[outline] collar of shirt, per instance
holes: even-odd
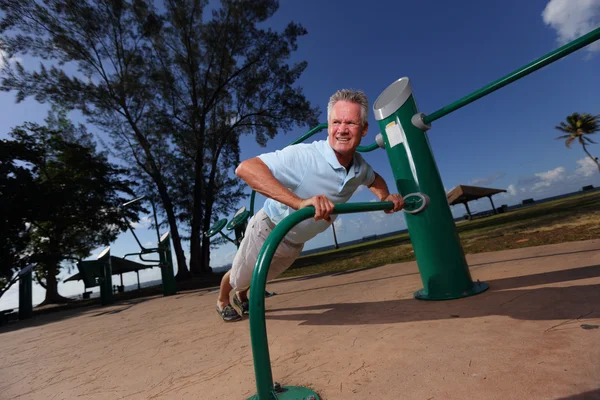
[[[325,141],[321,141],[320,151],[329,164],[336,170],[342,169],[346,173],[346,168],[340,164],[335,153],[333,149],[330,145],[328,140],[323,140]],[[348,171],[348,179],[349,179],[359,173],[360,166],[355,155],[354,155],[351,166]]]

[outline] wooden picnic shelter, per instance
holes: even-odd
[[[507,190],[464,185],[459,185],[447,193],[447,197],[449,205],[463,204],[465,207],[470,219],[473,218],[467,202],[479,199],[484,197],[488,197],[491,203],[494,214],[498,214],[491,196],[504,192]]]

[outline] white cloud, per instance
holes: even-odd
[[[510,184],[507,188],[507,194],[511,196],[515,196],[517,193],[516,186],[514,184]]]
[[[150,226],[152,220],[150,216],[145,216],[141,218],[139,222],[136,222],[131,224],[134,229],[148,229]]]
[[[558,41],[561,45],[573,40],[589,32],[597,27],[600,23],[600,0],[550,0],[543,11],[542,16],[544,22],[555,30],[558,36]],[[600,51],[600,42],[595,42],[586,47],[589,52]]]
[[[566,177],[565,172],[565,167],[556,167],[558,168],[544,172],[534,174],[540,180],[532,186],[532,191],[537,191],[543,188],[549,187],[554,184],[561,181]]]
[[[371,218],[371,223],[375,226],[381,226],[385,221],[386,214],[382,211],[372,211],[374,212],[369,212],[369,214]]]
[[[503,178],[506,174],[503,172],[499,172],[495,174],[487,177],[481,178],[477,178],[473,180],[472,180],[470,184],[476,186],[481,186],[488,185],[499,179]]]
[[[343,232],[345,229],[344,219],[340,216],[339,216],[335,219],[334,224],[334,226],[336,230],[336,232]]]
[[[598,168],[595,162],[588,157],[586,157],[577,161],[578,167],[575,172],[576,175],[584,177],[589,177],[593,175],[598,173]]]
[[[352,225],[354,231],[360,232],[363,228],[364,230],[364,221],[361,219],[351,219],[350,222]]]

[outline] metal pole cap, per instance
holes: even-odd
[[[406,77],[402,77],[390,85],[382,92],[374,103],[373,108],[376,120],[383,120],[396,112],[408,99],[412,94],[412,88],[409,79]]]

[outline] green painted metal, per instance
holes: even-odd
[[[247,222],[250,217],[251,216],[249,211],[244,211],[242,212],[237,214],[227,225],[227,229],[229,230],[233,230],[241,226],[245,226]]]
[[[424,118],[425,124],[429,124],[434,121],[460,108],[501,88],[527,75],[584,47],[600,39],[600,27],[575,40],[570,42],[517,70],[468,95],[449,105],[438,110]]]
[[[321,400],[318,394],[310,389],[302,387],[294,386],[283,386],[279,391],[272,390],[270,397],[267,399],[280,400]],[[262,400],[258,395],[254,395],[247,400]]]
[[[19,280],[19,305],[18,316],[19,320],[27,319],[32,317],[33,313],[32,298],[32,277],[33,269],[29,267],[22,273],[20,273]]]
[[[172,258],[170,238],[169,232],[167,232],[159,239],[158,249],[160,262],[159,265],[161,270],[161,274],[163,290],[163,296],[169,296],[177,293],[177,287],[174,274],[174,270]]]
[[[208,237],[211,237],[219,233],[225,227],[227,223],[227,219],[219,219],[206,233]]]
[[[375,142],[371,144],[366,146],[359,146],[357,147],[357,151],[362,152],[370,152],[374,150],[379,149],[379,146]]]
[[[486,284],[477,285],[473,283],[447,200],[442,181],[425,132],[415,127],[411,122],[411,117],[418,112],[407,78],[402,78],[391,85],[383,92],[375,103],[374,108],[384,140],[387,153],[399,194],[422,193],[428,196],[430,200],[428,207],[418,214],[404,214],[424,288],[416,293],[415,297],[421,299],[449,299],[467,296],[488,289]],[[396,111],[387,116],[377,116],[377,111],[389,104],[396,104],[392,98],[405,99]]]
[[[97,261],[101,267],[103,272],[103,276],[99,279],[100,289],[100,297],[102,305],[108,305],[114,302],[113,294],[112,279],[112,269],[110,257],[110,247],[109,247],[99,255]]]
[[[288,145],[288,146],[296,144],[303,142],[307,139],[326,128],[327,130],[328,124],[326,123],[321,123],[307,132],[307,133],[302,136],[289,144]]]
[[[287,233],[296,225],[306,219],[313,217],[316,211],[312,206],[298,210],[285,218],[277,224],[265,241],[259,253],[253,274],[250,292],[250,332],[257,388],[257,400],[278,399],[272,394],[273,383],[266,329],[265,310],[265,300],[264,296],[270,264],[276,249]],[[366,202],[364,203],[348,203],[335,205],[333,214],[341,214],[387,210],[393,209],[393,202]]]
[[[250,202],[250,216],[251,218],[254,214],[255,200],[256,195],[256,191],[252,190]]]

